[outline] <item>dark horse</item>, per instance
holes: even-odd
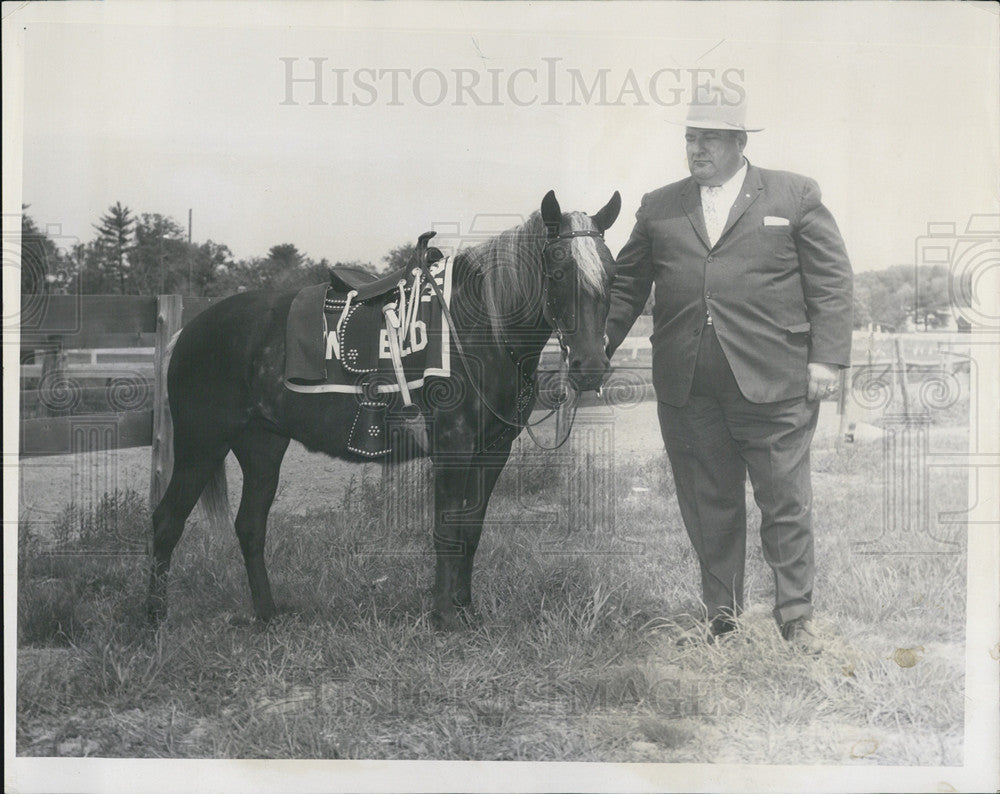
[[[423,395],[435,392],[430,381],[414,396],[427,423],[435,483],[434,540],[436,563],[432,618],[439,628],[457,628],[472,604],[470,577],[489,497],[535,400],[534,375],[542,349],[554,330],[568,354],[568,378],[579,392],[599,388],[609,371],[604,332],[614,260],[602,238],[621,210],[618,192],[597,214],[563,213],[551,191],[524,224],[455,255],[450,307],[458,354],[447,389],[455,398],[439,405]],[[167,610],[167,575],[173,550],[200,495],[217,504],[226,480],[217,476],[230,449],[243,470],[243,488],[235,526],[246,568],[256,618],[265,622],[276,614],[264,561],[266,521],[276,490],[282,458],[292,437],[311,450],[355,460],[347,448],[350,424],[358,405],[357,395],[337,393],[303,394],[286,389],[283,379],[286,321],[295,292],[247,292],[220,301],[188,323],[177,338],[168,369],[168,396],[173,425],[174,466],[168,486],[153,515],[152,568],[147,608],[151,621],[162,620]]]

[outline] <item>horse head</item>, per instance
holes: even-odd
[[[616,220],[621,208],[620,194],[616,191],[605,206],[592,216],[579,212],[563,214],[553,191],[549,191],[542,201],[541,213],[547,232],[543,253],[544,269],[544,318],[554,331],[568,357],[570,382],[577,391],[599,389],[611,368],[606,352],[605,328],[610,298],[610,288],[614,273],[615,261],[602,235]]]

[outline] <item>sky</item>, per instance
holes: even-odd
[[[345,4],[113,3],[45,3],[12,10],[23,25],[23,126],[22,199],[35,221],[66,243],[94,238],[93,223],[117,200],[136,213],[164,213],[185,227],[191,210],[193,240],[225,243],[237,257],[264,255],[273,244],[292,243],[313,259],[379,261],[389,249],[436,227],[446,242],[505,227],[538,207],[545,192],[554,188],[565,210],[597,211],[617,188],[623,195],[622,217],[607,237],[614,252],[625,242],[643,193],[686,176],[682,123],[693,83],[714,77],[746,91],[751,122],[766,129],[751,135],[746,153],[752,164],[802,173],[817,179],[858,271],[914,262],[914,244],[930,223],[953,222],[961,235],[971,215],[1000,213],[1000,137],[996,6],[959,3],[714,3]]]

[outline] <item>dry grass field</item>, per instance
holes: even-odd
[[[631,429],[649,440],[645,454],[631,447],[611,460],[602,452],[600,434],[579,423],[571,450],[548,454],[523,446],[505,471],[491,506],[474,580],[479,622],[461,634],[434,633],[427,618],[433,561],[424,505],[411,499],[408,521],[387,508],[401,489],[421,490],[427,470],[410,464],[404,485],[389,482],[374,468],[288,463],[270,524],[268,550],[271,577],[283,614],[267,628],[251,622],[248,589],[235,535],[210,529],[195,512],[174,558],[168,623],[151,633],[142,621],[149,519],[144,476],[117,478],[118,489],[82,511],[56,507],[44,525],[28,516],[19,528],[17,754],[24,756],[549,760],[921,765],[961,765],[963,742],[966,474],[962,467],[937,469],[929,480],[925,525],[899,511],[882,514],[887,445],[878,439],[835,447],[832,435],[817,439],[813,454],[818,569],[817,617],[830,649],[818,659],[797,657],[781,642],[770,614],[772,583],[751,528],[747,608],[736,634],[718,645],[677,646],[676,639],[696,621],[697,577],[655,425]],[[961,452],[967,448],[967,420],[958,409],[926,429],[932,452]]]

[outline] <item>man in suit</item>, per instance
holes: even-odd
[[[823,646],[812,625],[814,568],[809,448],[817,420],[820,399],[835,392],[839,369],[849,366],[852,322],[852,271],[840,233],[813,180],[788,172],[762,169],[750,164],[743,155],[748,133],[745,98],[713,89],[703,101],[692,103],[684,129],[690,177],[644,195],[631,236],[618,257],[607,327],[609,354],[619,346],[643,308],[654,285],[652,369],[661,429],[674,477],[682,517],[700,564],[702,591],[711,640],[734,629],[742,607],[746,536],[745,482],[748,473],[762,517],[760,533],[764,556],[775,577],[775,616],[783,637],[796,649],[815,655]]]

